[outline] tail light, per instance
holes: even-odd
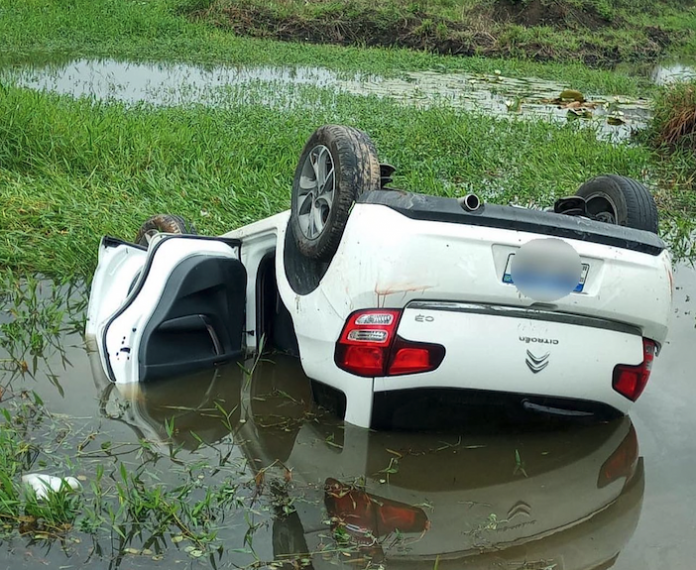
[[[396,332],[401,315],[400,310],[383,310],[375,309],[355,312],[349,316],[337,343],[335,353],[335,362],[338,367],[359,376],[369,377],[403,375],[431,371],[436,369],[444,359],[445,348],[441,345],[408,341],[397,336]]]
[[[346,530],[356,537],[370,535],[377,538],[388,535],[396,531],[403,533],[421,533],[429,530],[430,524],[426,514],[421,508],[371,495],[361,490],[344,484],[330,477],[325,484],[325,503],[328,513],[331,518],[341,522]]]
[[[636,401],[642,393],[648,381],[656,352],[656,343],[648,339],[643,339],[643,349],[644,355],[643,362],[638,365],[631,365],[619,364],[614,368],[613,377],[613,388],[621,394],[632,401]]]
[[[629,432],[618,447],[604,463],[601,468],[598,479],[598,487],[600,489],[621,478],[629,479],[633,474],[638,461],[638,443],[634,427],[631,424]]]

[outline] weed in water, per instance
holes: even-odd
[[[662,190],[658,195],[658,204],[667,216],[664,225],[675,257],[693,260],[696,256],[693,236],[696,229],[696,218],[693,213],[696,209],[696,129],[696,81],[677,83],[663,89],[654,102],[654,113],[652,123],[648,131],[643,135],[643,140],[655,148],[655,158],[663,184]]]
[[[654,143],[659,146],[665,146],[672,150],[678,149],[692,152],[696,151],[696,81],[689,82],[679,82],[662,90],[654,103],[654,113],[652,126]]]
[[[518,473],[522,474],[526,479],[528,476],[525,469],[525,462],[521,458],[519,450],[515,449],[515,467],[513,473],[514,476]]]

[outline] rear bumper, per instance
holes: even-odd
[[[472,213],[464,210],[456,199],[407,192],[389,189],[364,193],[357,202],[362,203],[383,205],[413,220],[442,222],[507,230],[513,230],[595,243],[657,256],[666,249],[665,243],[656,235],[649,232],[591,220],[584,218],[557,214],[538,210],[508,206],[488,204]]]
[[[432,372],[411,375],[375,378],[373,391],[380,392],[425,388],[456,388],[481,391],[510,393],[598,403],[625,414],[633,403],[615,391],[612,386],[613,371],[617,364],[639,365],[643,359],[643,346],[640,331],[628,325],[594,318],[535,309],[461,303],[425,302],[410,303],[403,312],[398,331],[399,336],[410,341],[436,343],[445,347],[446,354],[440,366]]]

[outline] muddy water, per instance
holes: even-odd
[[[478,75],[463,73],[441,73],[433,71],[405,73],[397,78],[351,73],[342,73],[319,67],[202,67],[183,64],[148,64],[84,59],[58,64],[27,65],[6,70],[0,76],[21,86],[75,96],[124,101],[130,104],[143,102],[158,105],[177,105],[192,104],[225,105],[248,102],[280,106],[299,106],[307,103],[303,87],[315,87],[362,96],[372,95],[395,100],[402,104],[423,107],[442,105],[509,118],[531,118],[559,122],[564,122],[578,118],[569,109],[551,102],[565,89],[562,84],[532,78],[517,79],[491,75]],[[587,110],[587,118],[577,119],[598,131],[598,136],[615,141],[627,139],[633,129],[643,127],[649,118],[649,102],[645,100],[593,95]],[[610,116],[614,119],[613,124],[607,123]]]
[[[143,468],[152,477],[149,484],[174,489],[192,475],[184,466],[199,465],[193,472],[201,487],[250,484],[238,505],[228,505],[218,538],[223,550],[198,557],[188,541],[176,542],[169,532],[163,542],[128,534],[127,540],[102,532],[93,537],[75,529],[61,539],[14,537],[0,544],[0,568],[82,567],[140,568],[265,566],[274,559],[313,568],[434,568],[438,568],[689,569],[696,554],[693,533],[696,416],[691,411],[696,395],[692,372],[696,366],[696,314],[691,314],[691,298],[696,296],[696,270],[679,268],[675,276],[677,288],[670,340],[656,362],[650,384],[629,418],[588,426],[539,424],[512,427],[497,419],[466,421],[441,433],[376,433],[346,425],[311,404],[311,387],[296,360],[278,356],[259,363],[250,379],[237,365],[181,379],[125,390],[114,387],[104,378],[98,358],[78,333],[59,333],[23,375],[6,362],[0,378],[4,391],[3,405],[12,408],[23,390],[38,392],[51,416],[30,435],[43,451],[32,469],[41,471],[41,461],[64,455],[63,472],[94,479],[96,464],[116,473],[121,462],[131,473]],[[51,287],[45,283],[38,296],[50,303]],[[13,356],[31,355],[20,345]],[[2,322],[13,321],[5,311]],[[78,304],[67,313],[80,313]]]

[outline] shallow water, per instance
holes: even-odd
[[[120,463],[131,473],[144,468],[149,484],[174,488],[193,476],[200,483],[199,496],[207,487],[239,485],[240,504],[226,506],[218,537],[222,550],[199,554],[186,538],[176,543],[176,529],[157,541],[141,535],[89,535],[74,529],[61,539],[16,537],[0,544],[0,565],[15,568],[72,567],[119,568],[268,566],[269,561],[293,561],[284,567],[407,568],[438,568],[689,569],[696,551],[691,530],[696,498],[691,478],[696,469],[695,418],[690,409],[696,393],[692,378],[696,357],[692,348],[696,339],[690,298],[696,293],[696,271],[680,266],[675,275],[677,290],[670,338],[656,362],[649,386],[629,418],[582,427],[539,424],[524,429],[490,417],[485,423],[475,418],[440,433],[372,432],[345,424],[312,405],[310,383],[296,360],[280,356],[258,363],[251,380],[237,364],[185,378],[124,390],[107,382],[96,354],[77,332],[58,331],[24,374],[5,360],[0,372],[4,406],[12,409],[25,389],[39,394],[51,416],[29,434],[42,451],[32,469],[42,471],[40,461],[62,456],[72,458],[73,464],[62,462],[63,473],[94,480],[97,464],[118,476]],[[64,299],[85,299],[85,290],[54,289],[49,282],[41,282],[34,308],[39,313]],[[83,305],[71,303],[63,322],[79,320]],[[25,346],[3,344],[15,358],[32,356]],[[13,321],[6,304],[1,322]]]
[[[692,80],[696,79],[696,68],[695,66],[678,63],[674,64],[657,66],[652,73],[652,80],[658,85],[668,85],[676,82]]]
[[[511,118],[532,118],[560,122],[569,121],[569,110],[549,102],[562,92],[564,85],[533,78],[518,79],[492,75],[479,75],[463,73],[441,73],[434,71],[403,73],[397,79],[357,73],[338,72],[319,67],[245,67],[223,66],[204,67],[184,64],[152,64],[90,59],[82,59],[65,63],[24,65],[5,70],[0,76],[20,86],[79,97],[170,106],[190,104],[222,105],[249,103],[282,106],[300,106],[309,104],[302,88],[313,87],[362,96],[374,96],[392,99],[402,104],[423,107],[439,105]],[[615,141],[628,139],[633,129],[644,127],[650,115],[648,100],[586,94],[592,103],[591,118],[576,119],[598,130],[598,136]],[[607,120],[610,115],[622,124],[609,125]]]

